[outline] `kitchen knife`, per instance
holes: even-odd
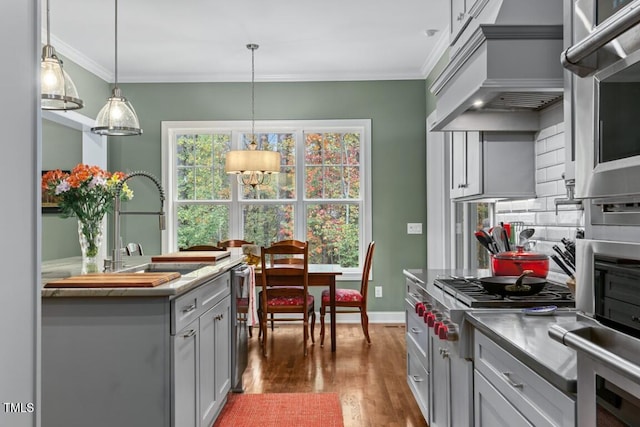
[[[503,242],[505,247],[506,252],[507,251],[511,251],[510,243],[507,231],[505,228],[503,228],[502,233]]]
[[[557,255],[553,254],[552,253],[551,257],[556,263],[570,278],[575,280],[574,274],[570,271],[570,270],[560,259]]]
[[[567,266],[573,270],[575,270],[575,266],[573,262],[571,260],[557,245],[553,245],[553,250],[557,253]]]

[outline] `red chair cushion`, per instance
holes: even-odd
[[[351,289],[336,289],[336,302],[360,302],[364,299],[359,290]],[[322,290],[322,302],[326,304],[330,304],[330,294],[329,290]]]
[[[268,306],[303,306],[303,300],[301,294],[300,296],[284,296],[268,297],[267,302]],[[311,307],[314,303],[314,295],[307,295],[307,306]]]

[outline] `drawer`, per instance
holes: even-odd
[[[407,342],[412,341],[419,350],[422,356],[426,359],[428,352],[428,328],[422,317],[419,317],[415,312],[415,308],[407,303],[406,306],[406,328]]]
[[[423,362],[423,358],[419,355],[415,346],[409,341],[407,344],[407,382],[413,394],[425,420],[429,421],[429,391],[430,383],[429,374]]]
[[[171,308],[172,312],[171,321],[171,333],[172,335],[183,328],[192,321],[200,316],[220,301],[226,296],[230,294],[230,273],[227,272],[214,278],[181,296],[173,300]]]
[[[476,330],[474,334],[474,362],[476,370],[482,374],[508,401],[534,425],[539,426],[575,426],[575,401],[548,382],[486,336]]]

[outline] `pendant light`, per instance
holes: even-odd
[[[83,102],[79,97],[75,85],[69,76],[63,68],[63,62],[57,56],[54,48],[50,43],[50,15],[49,0],[46,3],[46,32],[47,36],[46,45],[43,47],[41,61],[41,108],[45,110],[75,110],[83,107]]]
[[[251,92],[252,96],[251,139],[247,150],[238,150],[230,151],[226,154],[225,165],[225,171],[229,174],[236,174],[240,185],[249,185],[255,188],[257,186],[269,184],[271,175],[279,173],[280,169],[280,153],[276,151],[264,150],[259,150],[255,138],[255,69],[254,54],[259,45],[255,44],[249,44],[245,46],[252,52],[252,63]]]
[[[118,0],[115,0],[115,85],[112,92],[112,96],[108,99],[106,104],[100,111],[96,119],[95,126],[91,128],[92,133],[109,136],[128,136],[139,135],[144,132],[140,127],[138,118],[133,107],[123,95],[118,85]]]

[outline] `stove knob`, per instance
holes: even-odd
[[[434,324],[434,334],[438,336],[439,336],[439,332],[442,327],[444,326],[441,321],[436,321]]]
[[[432,313],[428,310],[425,310],[424,315],[423,313],[423,317],[424,323],[427,323],[428,321],[428,316]]]
[[[441,324],[440,328],[437,331],[437,333],[440,339],[443,340],[447,340],[448,336],[448,328],[445,324]]]
[[[422,315],[421,311],[424,311],[424,307],[423,303],[417,303],[415,306],[415,312],[419,314],[420,316]]]
[[[427,319],[427,323],[428,327],[433,327],[435,322],[435,314],[434,316],[433,312],[429,312],[426,319]]]

